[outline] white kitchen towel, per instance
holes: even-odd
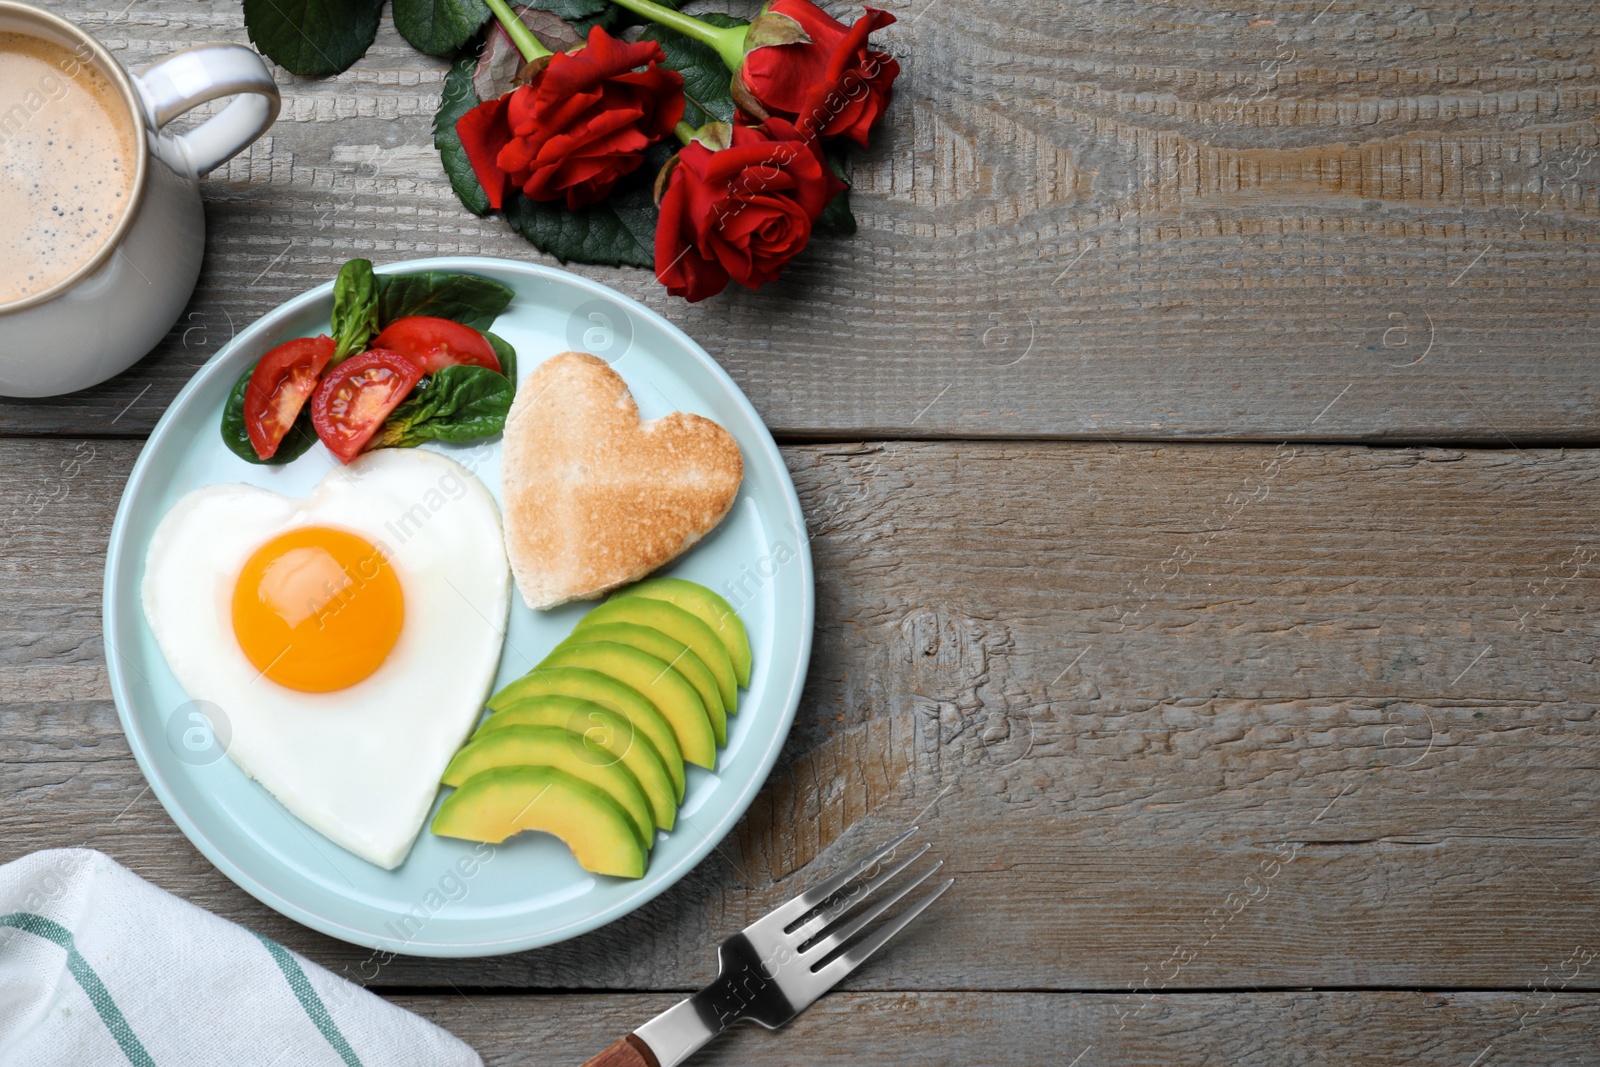
[[[267,940],[151,885],[99,852],[82,849],[40,851],[0,867],[0,1064],[4,1067],[320,1067],[481,1067],[480,1057],[454,1036]]]

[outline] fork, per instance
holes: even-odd
[[[870,925],[942,867],[941,860],[882,898],[867,902],[929,850],[926,843],[888,870],[876,870],[918,831],[914,826],[847,870],[792,899],[724,941],[718,949],[719,975],[715,981],[688,999],[672,1007],[589,1060],[583,1067],[676,1067],[731,1024],[750,1019],[769,1029],[778,1029],[838,983],[910,923],[955,882],[949,878],[901,912],[863,935]],[[851,885],[864,875],[870,876],[864,884]]]

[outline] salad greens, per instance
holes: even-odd
[[[389,416],[373,442],[372,447],[411,447],[429,439],[463,444],[502,432],[515,387],[505,376],[481,366],[451,366],[425,377]]]
[[[248,462],[260,465],[279,465],[288,463],[305,453],[318,438],[311,419],[309,404],[303,409],[271,458],[264,460],[260,459],[248,435],[243,412],[246,390],[254,370],[253,365],[244,371],[231,390],[223,410],[221,425],[222,438],[229,450]]]
[[[391,275],[375,274],[371,261],[359,258],[346,262],[335,279],[330,327],[336,348],[329,367],[364,351],[382,328],[403,317],[428,316],[452,320],[482,333],[493,348],[502,368],[501,373],[479,366],[450,366],[424,377],[386,419],[369,447],[411,447],[428,440],[462,443],[491,437],[501,432],[517,385],[517,357],[513,346],[487,329],[512,301],[513,291],[499,282],[476,275],[436,271]],[[226,447],[241,458],[256,464],[281,465],[299,457],[318,439],[308,401],[271,459],[259,459],[247,433],[243,403],[254,366],[245,370],[231,390],[223,410],[220,429]]]
[[[493,280],[474,275],[428,271],[409,274],[379,276],[377,280],[377,308],[380,327],[385,327],[397,319],[419,315],[450,319],[481,332],[488,329],[509,304],[514,294],[507,286]]]
[[[484,335],[494,349],[502,368],[501,372],[515,388],[518,382],[517,371],[517,357],[514,348],[502,338],[492,332],[482,331]]]
[[[379,330],[377,285],[371,261],[359,258],[348,261],[341,269],[334,283],[331,323],[336,349],[330,365],[335,365],[347,358],[364,350]]]

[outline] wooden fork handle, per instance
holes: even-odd
[[[645,1042],[632,1033],[613,1044],[585,1063],[582,1067],[660,1067],[656,1057]]]

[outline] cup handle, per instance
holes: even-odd
[[[205,176],[257,139],[276,120],[281,104],[279,91],[268,68],[256,52],[239,44],[202,44],[182,50],[139,71],[135,79],[142,89],[151,121],[159,129],[195,107],[221,97],[237,96],[233,102],[190,132],[174,137],[198,176]]]

